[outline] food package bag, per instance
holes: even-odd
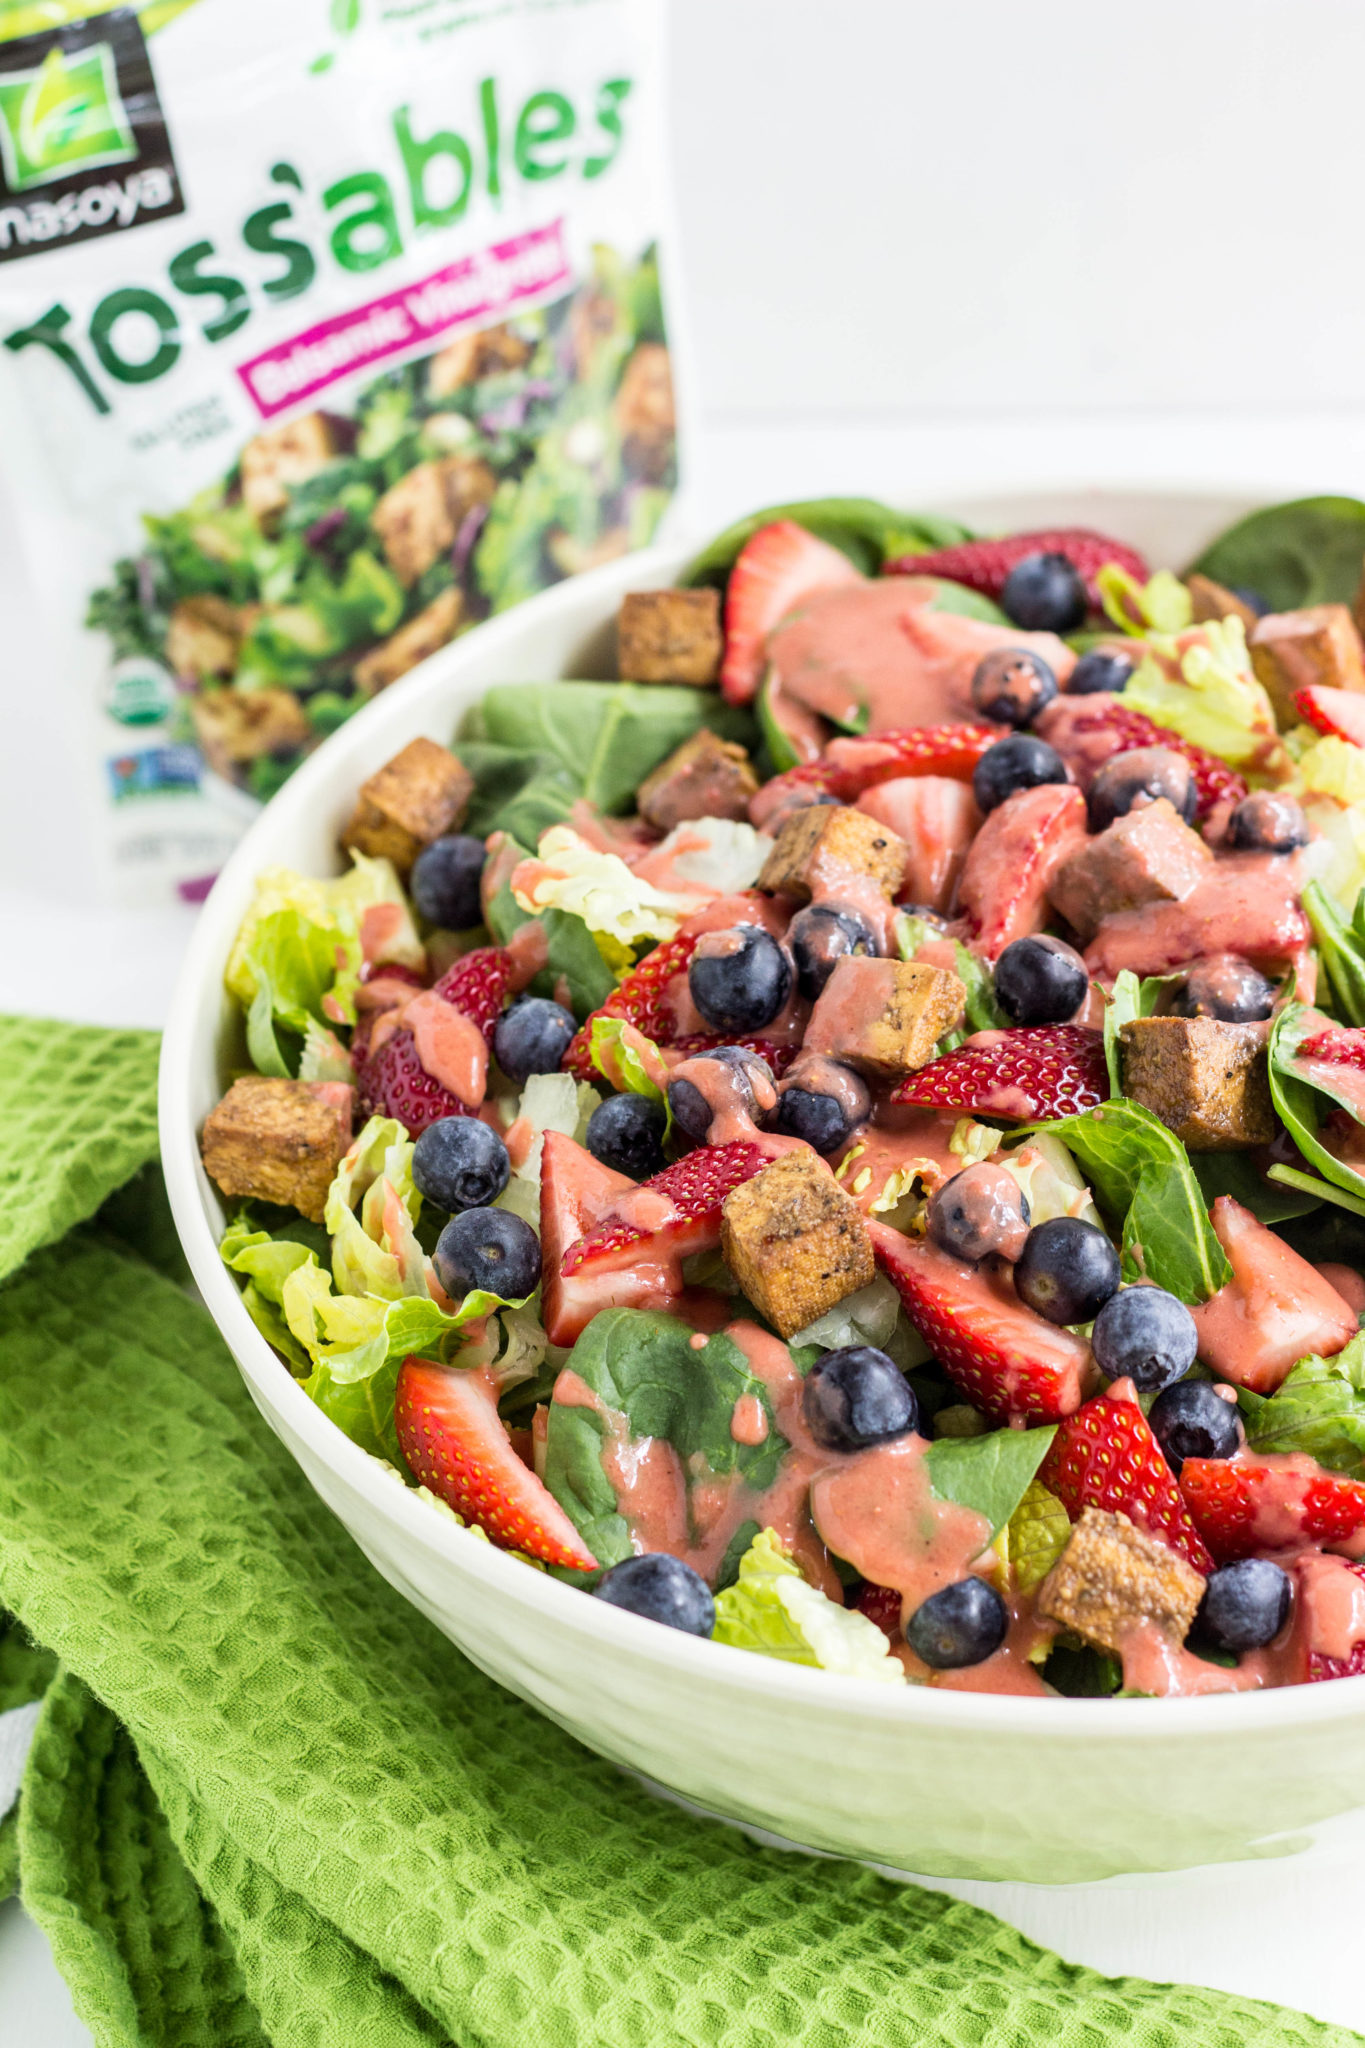
[[[68,690],[73,779],[99,823],[105,891],[124,903],[201,895],[243,828],[306,754],[368,699],[491,612],[650,540],[678,482],[672,366],[659,277],[666,222],[658,0],[157,0],[89,12],[78,0],[0,0],[0,473],[16,508],[52,679]]]

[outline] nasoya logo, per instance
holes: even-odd
[[[0,263],[42,253],[46,248],[135,227],[146,219],[184,212],[179,180],[142,30],[136,12],[125,6],[81,22],[0,43]]]
[[[65,173],[130,161],[139,154],[132,127],[120,93],[114,52],[109,42],[101,42],[69,59],[59,45],[52,46],[39,66],[0,78],[0,156],[9,190],[16,194],[49,182]]]

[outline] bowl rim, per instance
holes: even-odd
[[[1365,1675],[1325,1683],[1184,1698],[1080,1699],[978,1693],[921,1685],[891,1686],[773,1659],[681,1634],[587,1597],[438,1513],[347,1436],[312,1402],[258,1332],[222,1259],[206,1205],[192,1105],[195,1062],[217,1014],[222,972],[236,927],[235,897],[268,862],[256,849],[307,809],[330,779],[332,758],[382,733],[395,703],[424,696],[437,706],[467,663],[515,646],[537,627],[582,612],[600,626],[623,591],[674,573],[699,545],[677,542],[644,550],[556,585],[463,636],[365,707],[308,758],[236,845],[200,911],[176,983],[161,1043],[158,1089],[161,1159],[172,1213],[193,1280],[258,1404],[376,1516],[435,1560],[455,1566],[536,1618],[586,1636],[589,1646],[647,1661],[691,1687],[721,1678],[731,1691],[789,1707],[943,1733],[1093,1740],[1121,1734],[1144,1744],[1180,1735],[1221,1739],[1358,1720],[1365,1695]],[[1161,502],[1219,499],[1254,507],[1266,499],[1223,482],[1166,484],[1075,484],[1077,498],[1120,497]],[[1067,494],[1067,485],[1049,483],[960,492],[955,501],[973,504]]]

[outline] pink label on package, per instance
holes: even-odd
[[[513,307],[569,282],[570,274],[563,243],[561,219],[460,260],[421,280],[322,322],[239,365],[236,372],[262,419],[267,419],[320,392],[341,379],[458,328],[499,318]]]

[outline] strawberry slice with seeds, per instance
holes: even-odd
[[[671,1042],[675,1028],[672,1008],[665,995],[668,984],[687,969],[697,942],[697,934],[680,934],[654,948],[638,966],[631,970],[598,1010],[589,1017],[570,1042],[561,1063],[561,1070],[582,1081],[595,1082],[601,1079],[590,1057],[591,1027],[597,1017],[620,1017],[656,1044]]]
[[[725,603],[725,648],[720,675],[721,691],[731,704],[752,700],[765,672],[767,635],[805,598],[817,590],[862,579],[847,557],[791,520],[779,520],[758,530],[744,545],[730,574]]]
[[[987,1042],[966,1044],[929,1062],[897,1084],[890,1098],[897,1105],[949,1109],[1023,1120],[1064,1117],[1092,1108],[1108,1099],[1110,1090],[1101,1030],[1076,1025],[1030,1027],[982,1035]]]
[[[866,790],[884,782],[915,776],[937,776],[969,783],[984,752],[1001,739],[1001,728],[966,724],[949,725],[891,730],[863,738],[841,737],[831,742],[819,761],[799,765],[770,779],[751,803],[751,820],[761,829],[767,819],[797,800],[811,801],[828,794],[850,804]]]
[[[1075,1411],[1094,1370],[1089,1347],[1077,1336],[1038,1317],[1016,1298],[1009,1278],[990,1276],[949,1256],[926,1239],[911,1239],[871,1218],[867,1224],[878,1266],[894,1284],[911,1323],[949,1376],[973,1405],[998,1422],[1021,1416],[1053,1422]]]
[[[1291,1467],[1273,1467],[1248,1460],[1185,1459],[1178,1483],[1191,1519],[1215,1558],[1223,1563],[1305,1542],[1327,1545],[1349,1541],[1365,1529],[1365,1484],[1328,1472],[1302,1453]]]
[[[779,1044],[759,1036],[726,1037],[715,1033],[690,1034],[673,1041],[672,1050],[686,1057],[708,1052],[722,1046],[737,1046],[753,1051],[766,1061],[776,1078],[781,1078],[799,1055],[802,1048],[797,1044]]]
[[[1172,1472],[1128,1382],[1121,1381],[1062,1422],[1037,1475],[1041,1484],[1060,1498],[1074,1522],[1086,1506],[1125,1514],[1133,1523],[1180,1553],[1194,1568],[1207,1576],[1214,1563],[1190,1514]]]
[[[1320,733],[1340,738],[1365,748],[1365,694],[1317,684],[1299,689],[1294,696],[1294,704],[1304,718]]]
[[[1344,1658],[1334,1657],[1317,1650],[1309,1650],[1307,1675],[1310,1683],[1365,1674],[1365,1636],[1353,1642],[1349,1655]],[[1365,1563],[1342,1561],[1343,1565],[1365,1584]]]
[[[1096,575],[1107,563],[1116,563],[1144,584],[1151,573],[1145,560],[1136,549],[1091,529],[1075,527],[1021,533],[1002,538],[973,541],[926,553],[902,555],[884,564],[883,574],[932,575],[957,582],[990,597],[998,599],[1013,568],[1026,557],[1036,553],[1063,553],[1083,578],[1092,607],[1102,608]]]
[[[679,1263],[687,1255],[715,1249],[720,1243],[722,1203],[733,1189],[754,1176],[769,1160],[764,1147],[754,1141],[742,1140],[714,1147],[702,1146],[630,1191],[594,1228],[570,1247],[561,1260],[560,1273],[566,1279],[586,1271],[615,1269],[640,1264],[646,1253],[651,1265]]]
[[[596,1313],[611,1306],[666,1307],[655,1282],[627,1273],[593,1273],[564,1278],[561,1271],[564,1256],[621,1198],[634,1190],[636,1183],[599,1162],[569,1136],[549,1129],[545,1134],[541,1161],[540,1228],[542,1255],[542,1321],[550,1341],[557,1346],[571,1346]]]
[[[501,947],[477,948],[458,958],[435,985],[436,993],[476,1024],[491,1050],[494,1030],[516,976],[512,953]]]
[[[1293,1056],[1297,1059],[1317,1059],[1365,1071],[1365,1028],[1330,1026],[1311,1037],[1300,1041]]]
[[[1083,789],[1087,787],[1104,761],[1115,754],[1141,747],[1160,746],[1181,754],[1190,764],[1197,795],[1196,817],[1202,821],[1218,804],[1239,802],[1247,793],[1246,781],[1219,758],[1115,698],[1098,695],[1093,698],[1055,698],[1035,723],[1037,734],[1057,749]]]
[[[961,913],[971,920],[976,950],[992,961],[1014,940],[1040,931],[1052,914],[1047,891],[1063,864],[1087,842],[1086,800],[1075,785],[1054,783],[1018,790],[990,812],[970,846],[961,873],[958,894]]]
[[[855,1610],[878,1626],[893,1644],[904,1643],[901,1629],[902,1595],[897,1591],[868,1582],[862,1586],[854,1603]]]
[[[380,1115],[397,1119],[414,1139],[443,1117],[476,1115],[422,1068],[412,1031],[402,1027],[363,1060],[356,1071],[361,1110],[365,1116]]]
[[[518,1455],[497,1413],[495,1394],[483,1372],[444,1366],[410,1355],[399,1369],[394,1416],[402,1454],[415,1477],[465,1519],[478,1525],[498,1547],[518,1550],[548,1565],[590,1571],[598,1564],[564,1510]]]

